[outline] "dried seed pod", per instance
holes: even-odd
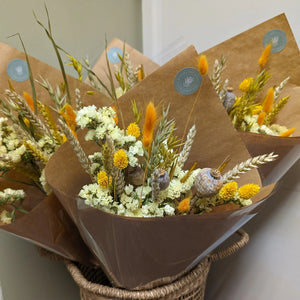
[[[161,191],[166,189],[169,186],[170,182],[170,178],[168,172],[164,170],[161,168],[158,169],[159,173],[159,177],[158,179],[159,183],[159,187]]]
[[[218,169],[204,168],[203,167],[198,174],[195,179],[196,195],[199,197],[209,197],[214,195],[217,194],[223,185],[223,179],[219,170]]]
[[[128,183],[133,185],[136,186],[140,186],[143,184],[144,178],[144,171],[142,168],[138,167],[130,167],[129,165],[128,169],[128,173],[127,180],[128,178]]]
[[[225,97],[223,102],[223,106],[224,106],[227,112],[231,112],[230,111],[232,108],[235,102],[235,94],[233,92],[233,88],[229,87],[228,86],[226,93],[225,92]]]

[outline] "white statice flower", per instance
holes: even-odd
[[[157,202],[151,202],[153,203],[148,203],[144,205],[141,207],[141,211],[144,217],[151,217],[155,216],[160,217],[164,216],[164,209],[159,207]]]
[[[171,216],[171,215],[175,215],[175,208],[168,204],[166,204],[163,208],[164,211],[166,215]]]
[[[133,187],[134,189],[133,185],[129,184],[127,185],[126,185],[124,189],[126,194],[129,196],[130,196],[133,191]]]
[[[125,215],[126,211],[126,209],[124,205],[123,204],[119,204],[117,207],[117,215],[121,215],[121,216]]]
[[[141,156],[140,157],[144,155],[144,151],[143,146],[141,141],[137,141],[132,145],[130,145],[128,151],[126,151],[127,157],[128,157],[128,161],[130,166],[134,167],[139,165],[139,161],[137,156]],[[136,138],[134,137],[133,137],[134,139]]]
[[[17,163],[21,162],[22,158],[22,156],[26,151],[26,147],[23,145],[21,145],[21,146],[7,153],[11,162],[16,163]]]
[[[183,188],[184,192],[185,192],[191,189],[194,184],[196,176],[197,176],[201,169],[195,169],[197,170],[193,170],[187,179],[184,183],[181,184],[183,184]],[[182,177],[179,177],[179,179],[181,179],[185,176],[188,171],[186,171]]]
[[[109,189],[104,189],[100,187],[97,183],[93,183],[95,184],[84,185],[80,191],[78,195],[85,200],[85,204],[89,205],[93,207],[100,208],[107,207],[111,207],[113,202],[113,198],[110,194],[110,193]]]
[[[109,135],[113,140],[116,146],[120,146],[121,147],[123,146],[125,142],[125,138],[124,131],[117,127],[113,127],[115,128],[112,128],[107,132]]]
[[[77,125],[81,127],[82,129],[85,128],[89,128],[95,119],[96,121],[98,117],[97,108],[95,105],[91,105],[89,106],[85,106],[77,112],[76,121]]]
[[[274,133],[274,135],[278,135],[277,136],[288,130],[289,129],[285,126],[283,126],[276,124],[272,124],[270,127],[270,128]]]
[[[16,190],[9,188],[7,188],[2,191],[0,191],[0,205],[7,204],[13,203],[14,202],[25,198],[25,192],[22,190]],[[8,203],[7,202],[8,200]]]
[[[182,192],[184,192],[183,185],[178,178],[173,178],[170,182],[170,183],[167,189],[166,189],[160,193],[160,196],[162,200],[169,198],[170,199],[175,199],[180,197]]]
[[[252,204],[252,200],[250,199],[244,199],[240,198],[240,202],[242,206],[248,206]]]
[[[135,198],[128,196],[124,193],[122,193],[121,197],[120,195],[120,200],[121,204],[123,204],[125,208],[133,212],[137,210],[139,207],[139,200]]]
[[[141,197],[143,201],[147,196],[152,192],[152,188],[148,185],[144,186],[140,186],[135,189],[136,198],[140,199]]]
[[[9,216],[9,212],[6,210],[2,210],[1,214],[0,215],[0,222],[2,222],[4,224],[10,224],[12,222],[12,218]]]
[[[55,150],[56,145],[53,139],[52,139],[48,136],[43,136],[38,142],[39,147],[43,150],[42,151],[48,154],[52,154]]]
[[[125,92],[121,87],[117,87],[115,90],[115,91],[117,98],[118,98],[125,94],[126,90]]]
[[[87,141],[91,141],[95,140],[96,136],[96,130],[92,129],[90,129],[85,136],[85,140]]]
[[[44,191],[45,191],[46,195],[50,195],[52,192],[52,190],[50,186],[46,180],[45,173],[45,169],[43,169],[40,177],[39,180],[42,186]]]

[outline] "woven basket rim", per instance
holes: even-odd
[[[167,296],[180,290],[190,285],[196,286],[201,284],[200,276],[205,274],[205,279],[210,267],[211,261],[209,255],[197,264],[195,268],[189,271],[189,272],[178,279],[171,283],[166,284],[162,286],[147,290],[137,291],[133,290],[129,290],[113,287],[109,287],[101,284],[89,282],[82,274],[78,267],[74,263],[70,261],[65,261],[65,265],[71,274],[74,280],[80,288],[87,290],[92,293],[110,297],[124,297],[122,298],[130,297],[130,299],[157,299],[158,297],[162,297]]]

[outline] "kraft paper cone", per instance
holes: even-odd
[[[37,190],[35,187],[14,182],[0,178],[0,189],[2,190],[6,188],[21,189],[25,191],[26,197],[22,207],[29,213],[27,214],[21,213],[17,211],[15,221],[10,224],[1,225],[0,229],[4,230],[12,234],[22,238],[59,255],[68,259],[78,261],[87,265],[92,265],[96,263],[93,256],[82,240],[76,227],[54,194],[47,196]],[[13,172],[9,172],[8,177],[14,180],[18,180],[27,181],[21,176]]]
[[[130,57],[130,61],[132,62],[133,67],[138,67],[139,65],[143,65],[144,69],[146,75],[151,73],[157,69],[160,66],[154,62],[150,59],[145,56],[140,52],[129,45],[129,44],[125,43],[125,51],[129,53]],[[101,55],[96,63],[92,69],[95,73],[104,83],[108,87],[110,87],[110,82],[107,75],[108,74],[107,69],[106,50]],[[124,41],[114,38],[107,47],[108,53],[112,49],[123,52],[124,45]],[[121,63],[116,61],[116,63],[109,61],[109,65],[113,73],[115,69],[115,65],[119,66]],[[118,87],[118,83],[114,76],[114,84]],[[89,83],[88,77],[85,82]]]
[[[0,43],[0,51],[1,55],[0,64],[0,73],[1,77],[0,86],[0,94],[4,94],[5,89],[9,88],[8,80],[10,81],[16,92],[22,95],[24,91],[30,94],[32,93],[29,77],[25,75],[29,73],[26,70],[26,60],[24,52],[18,50],[6,44]],[[63,81],[63,77],[61,71],[33,57],[29,56],[29,60],[33,75],[34,80],[41,81],[41,77],[49,81],[54,90]],[[74,101],[75,97],[75,90],[77,87],[87,102],[97,96],[94,95],[88,95],[87,92],[93,90],[93,88],[86,84],[80,82],[75,78],[67,74],[67,76],[71,97],[71,101]],[[47,91],[36,82],[35,86],[38,100],[45,104],[53,106],[53,101],[51,100]],[[13,78],[8,75],[10,74],[14,74]],[[15,79],[20,80],[24,81],[16,81]]]
[[[54,195],[47,197],[39,192],[36,188],[30,189],[25,184],[17,188],[25,190],[27,196],[24,204],[24,208],[31,212],[27,215],[18,215],[16,220],[13,224],[1,226],[2,229],[17,235],[71,260],[81,261],[87,264],[94,264],[92,255],[83,242],[75,226]],[[0,86],[0,93],[4,93],[5,89],[9,88],[8,81],[10,81],[15,90],[22,96],[24,90],[31,95],[31,87],[29,78],[23,77],[27,72],[19,68],[24,68],[24,61],[26,64],[25,54],[18,50],[5,44],[0,43],[0,51],[1,55],[0,64],[0,73],[1,77]],[[30,56],[29,59],[34,78],[40,80],[40,76],[49,81],[54,89],[63,81],[62,75],[60,71]],[[79,88],[83,97],[88,104],[91,101],[95,102],[97,98],[97,93],[93,96],[86,95],[86,92],[93,89],[91,87],[70,76],[67,76],[71,94],[74,100],[74,92],[75,88]],[[47,91],[36,83],[37,98],[43,103],[54,107],[54,105]],[[13,69],[16,75],[18,80],[21,78],[23,81],[15,81],[9,74],[12,70],[9,64],[16,60],[21,60]],[[14,187],[14,183],[10,181],[1,181],[1,188],[5,187]],[[111,103],[110,99],[106,98],[106,105]],[[103,105],[103,101],[99,104]]]
[[[288,102],[273,122],[290,128],[295,127],[296,129],[292,137],[285,138],[241,132],[241,136],[252,156],[273,151],[279,154],[279,159],[269,165],[261,166],[260,171],[262,176],[263,184],[267,184],[278,181],[300,157],[299,145],[300,141],[300,117],[299,119],[300,105],[299,97],[300,95],[300,59],[299,50],[291,29],[285,15],[281,14],[216,46],[202,53],[206,55],[209,64],[212,69],[215,59],[220,59],[223,54],[227,58],[226,67],[222,75],[223,79],[229,78],[229,85],[233,87],[235,95],[240,95],[241,93],[238,88],[243,79],[256,76],[259,70],[258,60],[263,50],[263,39],[266,34],[274,29],[283,31],[286,35],[287,41],[286,45],[283,50],[277,53],[271,53],[266,66],[272,76],[266,86],[268,88],[272,86],[278,85],[286,78],[290,75],[290,80],[284,88],[280,96],[282,97],[290,95]],[[261,98],[266,93],[261,92]]]
[[[211,214],[146,218],[131,218],[113,215],[84,205],[82,200],[77,196],[82,186],[91,182],[88,175],[82,169],[72,148],[69,143],[64,143],[48,162],[45,172],[47,180],[57,196],[76,224],[82,236],[86,243],[94,253],[106,274],[114,285],[130,289],[139,289],[150,288],[173,280],[189,270],[216,247],[226,238],[254,215],[253,211],[273,190],[273,185],[262,188],[254,200],[255,204],[241,209],[230,209],[226,206]],[[130,106],[130,100],[135,99],[140,109],[145,109],[146,104],[151,100],[160,106],[170,104],[169,118],[175,118],[178,136],[182,135],[191,107],[195,105],[189,125],[196,124],[197,133],[187,166],[198,160],[198,167],[217,167],[228,154],[232,157],[229,168],[248,159],[250,155],[230,121],[225,110],[217,98],[208,78],[204,77],[200,91],[190,95],[183,95],[177,92],[174,86],[174,79],[177,73],[184,67],[196,67],[198,55],[193,47],[190,47],[165,65],[155,71],[120,98],[119,103],[124,115],[126,125],[133,119]],[[260,178],[256,169],[244,175],[238,180],[239,184],[246,183],[260,183]],[[79,140],[87,154],[92,153],[99,149],[94,143],[83,141],[83,134],[78,134]],[[194,102],[196,96],[199,101]]]

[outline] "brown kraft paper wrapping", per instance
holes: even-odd
[[[273,185],[262,188],[260,193],[253,199],[256,204],[240,209],[234,209],[228,206],[220,207],[212,214],[145,218],[131,218],[113,215],[84,205],[82,200],[77,197],[79,191],[84,184],[90,183],[89,177],[80,166],[71,146],[66,142],[52,157],[46,167],[46,177],[53,190],[78,227],[86,243],[97,257],[103,269],[113,284],[117,286],[132,289],[149,288],[164,283],[169,282],[188,270],[202,258],[201,254],[205,252],[227,232],[234,227],[266,198],[273,192]],[[197,133],[186,169],[197,159],[199,167],[217,167],[228,154],[232,159],[228,167],[229,170],[235,165],[248,159],[250,155],[230,121],[225,110],[219,101],[208,78],[204,77],[200,91],[190,95],[180,95],[173,86],[174,78],[179,70],[186,67],[196,67],[198,54],[191,46],[169,62],[155,71],[138,84],[119,99],[119,104],[124,114],[125,124],[129,124],[133,117],[131,110],[131,100],[135,99],[140,109],[144,109],[150,100],[161,106],[170,104],[169,117],[176,120],[177,134],[180,138],[183,132],[187,117],[197,95],[199,99],[195,104],[189,127],[196,123]],[[258,171],[254,170],[242,176],[238,183],[261,183]],[[83,135],[78,135],[86,154],[92,153],[99,148],[93,143],[83,141]]]
[[[134,68],[138,67],[139,65],[143,65],[146,76],[151,73],[157,69],[160,66],[145,56],[140,52],[129,45],[129,44],[125,43],[125,51],[129,54],[131,62]],[[92,69],[99,78],[103,81],[106,86],[110,87],[110,82],[107,75],[108,74],[107,69],[106,50],[101,55],[96,63]],[[116,38],[114,38],[107,47],[107,50],[116,47],[123,51],[124,46],[124,42]],[[121,64],[120,62],[115,64],[111,62],[108,62],[112,72],[114,72],[115,65],[119,66]],[[114,76],[114,85],[119,86]],[[85,82],[89,83],[88,77]]]
[[[30,188],[26,185],[18,185],[17,189],[24,189],[26,194],[25,207],[30,213],[27,215],[21,214],[17,215],[16,221],[12,224],[0,226],[2,229],[26,239],[38,245],[56,253],[66,258],[82,262],[86,264],[94,264],[93,256],[83,242],[76,227],[64,210],[55,195],[51,195],[46,197],[35,188]],[[29,79],[22,82],[16,82],[9,77],[7,73],[7,66],[13,59],[21,59],[26,61],[24,53],[10,46],[0,43],[0,51],[1,55],[0,66],[0,76],[1,74],[0,89],[2,95],[8,87],[8,81],[10,81],[15,90],[22,96],[24,90],[31,95],[31,87]],[[63,79],[60,71],[30,56],[29,59],[34,78],[40,80],[40,75],[51,83],[54,89]],[[87,96],[86,91],[93,89],[89,86],[80,82],[71,76],[67,76],[71,95],[74,100],[74,91],[77,86],[88,103],[93,96]],[[37,98],[42,102],[49,105],[54,106],[47,91],[35,82],[37,94]],[[1,190],[5,187],[14,187],[13,182],[1,179]],[[18,175],[13,174],[13,180]]]
[[[278,85],[286,78],[290,75],[290,80],[284,88],[281,94],[281,97],[290,95],[288,102],[279,113],[273,122],[290,128],[295,127],[296,129],[292,137],[277,137],[246,132],[240,132],[241,137],[245,143],[251,155],[254,156],[264,153],[274,152],[279,154],[279,159],[269,164],[263,166],[258,170],[261,173],[263,184],[267,184],[278,181],[298,159],[300,155],[299,147],[300,141],[300,120],[299,116],[300,110],[300,68],[299,70],[300,60],[299,50],[285,14],[281,14],[234,37],[204,52],[211,67],[213,66],[215,59],[220,59],[223,54],[227,58],[226,67],[222,75],[223,79],[229,78],[229,85],[233,87],[236,95],[240,93],[238,87],[242,80],[248,77],[255,77],[259,70],[258,60],[263,50],[263,37],[271,30],[278,29],[284,32],[287,38],[287,43],[284,49],[277,53],[271,53],[266,66],[272,76],[266,86],[268,88],[272,86]],[[262,91],[261,96],[266,95]]]

